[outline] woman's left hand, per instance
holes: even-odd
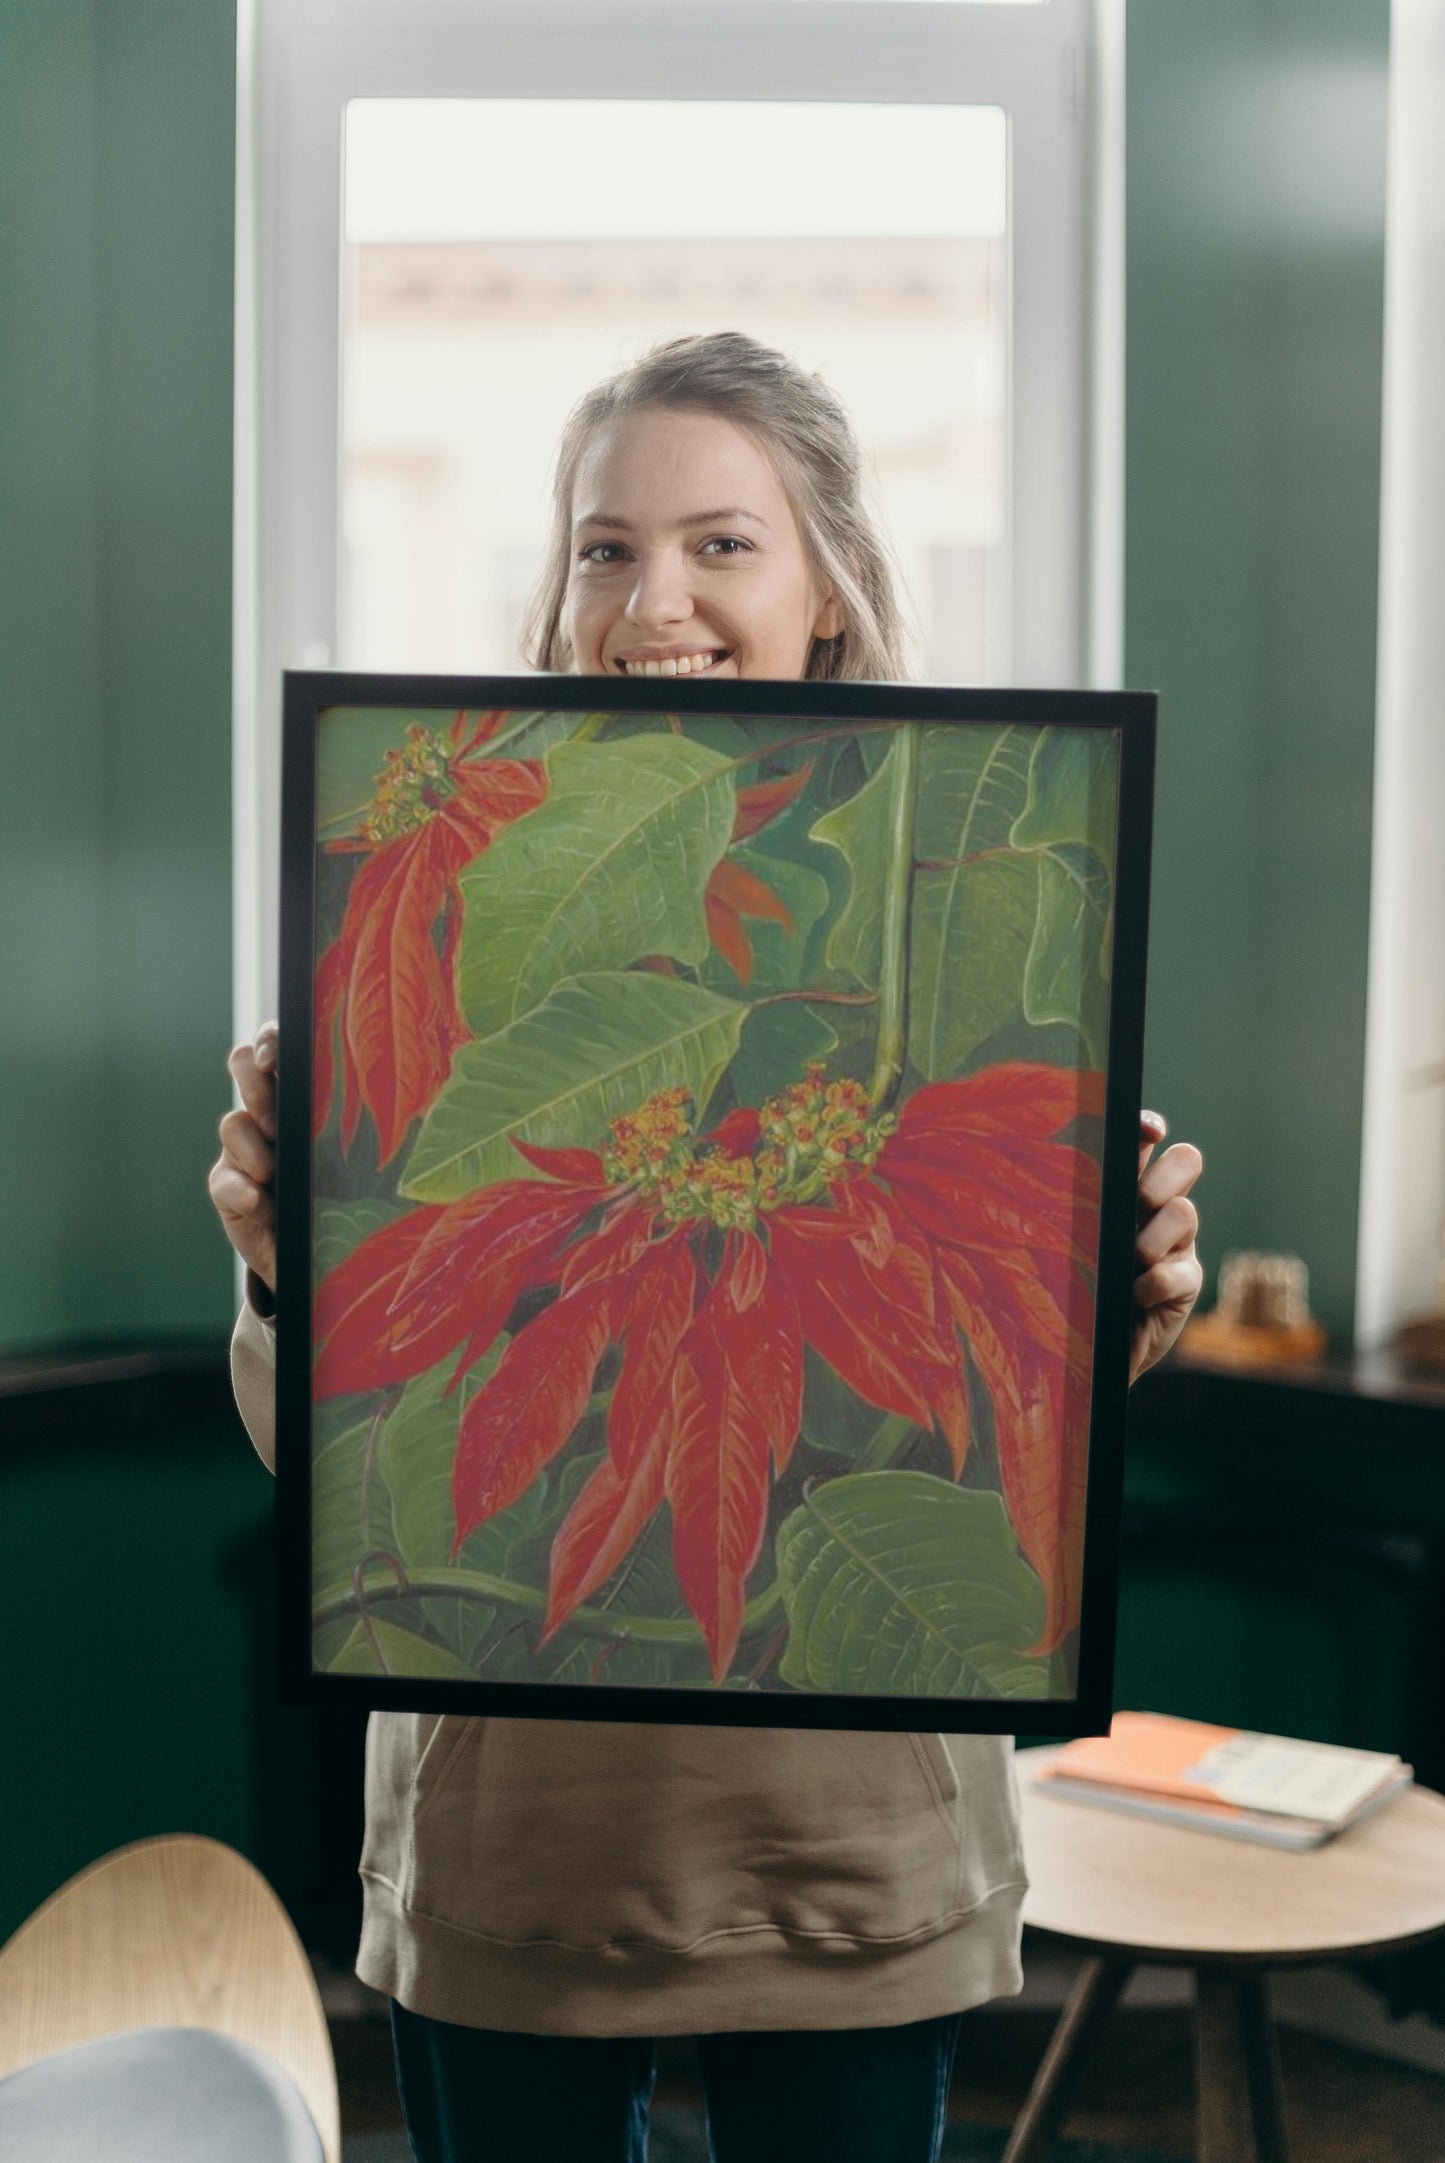
[[[1204,1275],[1195,1250],[1198,1214],[1187,1195],[1204,1168],[1201,1152],[1191,1144],[1176,1143],[1151,1165],[1152,1148],[1167,1135],[1167,1122],[1158,1114],[1146,1112],[1141,1116],[1136,1251],[1135,1314],[1129,1377],[1130,1384],[1162,1358],[1179,1336],[1200,1292]]]

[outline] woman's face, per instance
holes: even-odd
[[[563,617],[578,673],[792,679],[803,676],[815,637],[833,637],[843,626],[837,600],[817,588],[789,500],[767,455],[749,434],[728,420],[706,413],[653,409],[628,416],[601,431],[579,463],[574,491],[571,567]]]

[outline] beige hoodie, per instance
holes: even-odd
[[[374,1712],[368,1727],[360,1978],[415,2011],[451,2022],[511,2031],[598,2036],[892,2025],[938,2016],[1021,1990],[1020,1910],[1026,1886],[1012,1737],[676,1726]],[[232,1338],[232,1374],[239,1409],[260,1456],[274,1464],[275,1327],[247,1298]]]

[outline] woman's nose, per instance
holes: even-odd
[[[643,630],[654,630],[672,626],[686,619],[692,612],[693,605],[685,564],[679,552],[672,550],[656,550],[640,556],[627,611],[629,618]]]

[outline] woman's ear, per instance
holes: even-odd
[[[843,632],[846,626],[842,605],[831,593],[823,603],[813,627],[812,636],[816,639],[831,639]]]

